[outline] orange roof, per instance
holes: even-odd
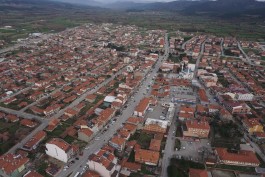
[[[97,172],[89,170],[85,172],[82,177],[100,177],[100,176]]]
[[[70,144],[69,144],[63,140],[58,138],[54,138],[50,140],[47,144],[53,144],[60,148],[66,152],[67,152],[72,148]]]
[[[193,120],[189,120],[191,121],[187,121],[186,124],[187,128],[190,129],[188,128],[199,129],[210,130],[210,127],[208,122],[206,121],[201,121]]]
[[[208,174],[206,170],[196,169],[190,168],[189,171],[189,177],[208,177]]]
[[[97,95],[91,94],[87,96],[86,99],[92,100],[96,99]]]
[[[28,171],[30,172],[26,173],[27,174],[22,177],[44,177],[42,175],[35,171]]]
[[[124,129],[120,129],[118,132],[119,135],[123,138],[128,138],[130,136],[130,132],[128,130]]]
[[[116,145],[123,146],[124,145],[126,140],[123,138],[117,137],[119,136],[115,136],[109,141],[112,142],[114,144],[118,144]]]
[[[19,155],[9,154],[11,153],[0,156],[0,169],[4,171],[8,175],[12,173],[23,165],[25,165],[29,160],[29,158],[23,157]]]
[[[149,104],[149,98],[143,98],[140,102],[135,109],[135,111],[140,112],[144,112],[147,108]]]
[[[128,123],[135,124],[135,125],[139,124],[139,123],[144,121],[144,119],[139,117],[129,117],[126,122]]]
[[[257,118],[248,119],[247,118],[243,120],[243,124],[244,122],[248,127],[252,127],[257,126],[262,124],[259,122],[261,120]]]
[[[34,145],[35,147],[40,141],[46,137],[47,133],[43,131],[40,131],[34,135],[30,140],[25,143],[23,147],[27,149],[32,149]]]
[[[207,102],[209,102],[208,98],[204,89],[199,89],[198,94],[200,98],[200,101]]]
[[[181,106],[180,108],[180,112],[184,112],[189,113],[189,112],[193,114],[194,114],[195,110],[195,108],[186,106]]]
[[[99,123],[106,123],[111,117],[110,116],[115,112],[114,109],[110,108],[109,108],[105,109],[105,110],[101,112],[100,117],[99,115],[97,119]]]
[[[88,128],[82,128],[84,129],[80,129],[79,132],[84,134],[89,137],[93,135],[94,132],[90,129]]]
[[[137,126],[133,124],[127,123],[122,127],[125,129],[131,131],[129,132],[134,132],[137,128]]]
[[[27,119],[22,119],[20,122],[20,124],[26,126],[30,127],[34,127],[38,124],[37,123],[31,120]]]
[[[147,163],[158,164],[159,159],[160,157],[159,158],[160,153],[155,151],[141,149],[137,149],[139,150],[136,150],[135,155],[135,161],[141,163]]]
[[[216,148],[217,155],[219,156],[220,160],[232,161],[249,163],[256,164],[260,164],[260,163],[254,152],[245,150],[241,150],[237,153],[232,153],[228,152],[226,148]]]
[[[122,165],[122,167],[124,167],[132,171],[140,171],[141,169],[141,164],[129,162],[124,162]]]
[[[161,140],[152,139],[150,143],[149,149],[154,151],[158,151],[159,153],[161,145]]]
[[[189,119],[193,119],[194,117],[194,115],[186,112],[184,113],[180,112],[179,114],[179,118]]]
[[[143,130],[156,133],[162,133],[162,134],[166,133],[166,128],[164,128],[162,127],[157,124],[148,124],[150,125],[145,125],[143,129]]]

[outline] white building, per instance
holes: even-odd
[[[58,138],[53,138],[53,139],[46,143],[46,154],[50,156],[66,163],[67,163],[69,159],[70,159],[73,154],[73,150],[72,146],[63,140]]]
[[[99,176],[106,177],[118,177],[118,172],[117,159],[112,152],[108,151],[104,149],[101,149],[96,153],[89,156],[87,164],[88,164],[90,170],[95,171],[101,175]]]

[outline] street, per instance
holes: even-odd
[[[159,69],[162,64],[162,61],[168,57],[168,44],[167,35],[165,36],[166,40],[165,39],[166,43],[167,43],[164,56],[160,56],[156,64],[154,69],[149,73],[148,77],[146,77],[140,86],[138,90],[133,96],[134,96],[135,103],[132,99],[129,99],[127,105],[131,105],[126,108],[124,108],[120,116],[118,116],[117,120],[106,132],[97,134],[96,136],[101,140],[96,141],[96,140],[89,143],[88,146],[91,148],[87,149],[83,149],[83,156],[79,156],[79,160],[74,161],[76,162],[66,170],[59,173],[55,176],[68,176],[70,173],[72,177],[73,176],[78,172],[82,172],[85,165],[86,165],[88,157],[92,154],[98,151],[103,145],[107,143],[110,138],[117,132],[117,130],[121,128],[123,122],[124,124],[128,118],[133,115],[135,108],[143,97],[144,97],[144,93],[146,92],[146,88],[149,84],[150,80],[147,78],[153,78],[155,76]],[[148,74],[147,72],[146,75]]]

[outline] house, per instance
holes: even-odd
[[[178,116],[179,116],[179,120],[184,121],[194,119],[194,115],[193,114],[180,112]]]
[[[82,176],[83,177],[102,177],[99,175],[100,174],[94,171],[89,170],[85,172]]]
[[[69,144],[63,140],[58,138],[53,138],[53,139],[46,143],[46,151],[45,149],[46,154],[61,161],[65,163],[67,163],[69,159],[70,159],[73,154],[73,147]]]
[[[20,177],[23,175],[21,174],[26,167],[26,165],[29,161],[29,158],[25,157],[20,156],[22,155],[18,155],[7,153],[9,154],[5,154],[1,156],[0,157],[0,174],[5,174],[5,176],[14,177]]]
[[[219,115],[221,119],[226,120],[232,120],[233,117],[231,113],[224,108],[221,108]]]
[[[143,98],[140,102],[135,109],[134,114],[135,116],[144,117],[144,116],[146,112],[149,107],[149,103],[150,99],[148,98]]]
[[[142,149],[138,149],[136,150],[135,151],[135,160],[136,162],[144,164],[153,166],[157,166],[160,156],[160,153],[156,151]]]
[[[246,103],[234,102],[226,102],[225,105],[228,111],[232,113],[233,114],[246,114],[250,113],[251,109]]]
[[[61,107],[61,105],[57,104],[49,106],[44,110],[44,114],[47,116],[50,116],[55,113],[59,111]]]
[[[251,134],[256,133],[262,133],[264,132],[262,124],[260,123],[260,119],[254,118],[250,119],[246,119],[242,120],[243,125],[244,127],[248,132],[249,133]]]
[[[114,116],[115,112],[115,110],[111,108],[106,108],[108,109],[103,110],[100,114],[95,121],[96,124],[98,124],[98,127],[104,127],[109,120]]]
[[[30,171],[32,170],[28,171],[25,175],[22,176],[25,177],[44,177],[42,175],[35,171]]]
[[[156,151],[160,152],[161,142],[161,140],[153,139],[151,139],[150,146],[149,145],[149,150]]]
[[[208,177],[208,175],[207,170],[197,169],[190,168],[189,171],[189,177]]]
[[[15,115],[11,114],[9,114],[5,117],[6,121],[14,123],[14,122],[18,122],[19,120],[19,118]]]
[[[76,116],[78,114],[78,110],[77,112],[76,110],[71,108],[67,108],[64,113],[65,115],[71,118],[72,117]]]
[[[113,137],[113,139],[112,137],[110,141],[109,139],[109,145],[114,148],[118,150],[120,152],[124,150],[125,146],[126,139],[116,136]]]
[[[114,151],[102,148],[97,152],[89,156],[87,164],[88,164],[90,170],[94,171],[100,174],[101,177],[118,177],[118,172],[116,171],[117,163],[118,160],[117,159],[113,153]]]
[[[89,95],[84,99],[87,101],[91,103],[92,103],[96,100],[97,96],[98,95],[91,94]]]
[[[199,89],[198,93],[201,104],[205,105],[208,104],[209,104],[209,100],[206,94],[206,91],[203,89]]]
[[[217,148],[216,147],[215,152],[218,157],[218,162],[222,164],[230,165],[243,166],[254,167],[258,167],[260,164],[260,162],[256,156],[256,154],[252,151],[245,150],[241,150],[235,153],[231,152],[228,152],[226,148]]]
[[[168,121],[159,120],[157,119],[147,118],[147,119],[143,128],[143,131],[150,133],[152,133],[165,134],[167,129]]]
[[[51,132],[59,125],[60,121],[59,119],[52,119],[49,123],[45,130]]]
[[[78,132],[78,139],[83,141],[88,142],[93,138],[93,134],[94,132],[89,128],[81,128]]]
[[[27,151],[31,151],[37,148],[38,144],[47,136],[47,133],[44,131],[40,131],[37,133],[29,140],[23,145],[22,149]]]
[[[208,138],[209,133],[210,131],[210,127],[208,122],[206,121],[189,120],[188,122],[187,120],[185,126],[183,126],[183,136],[190,137],[207,138]]]
[[[26,119],[22,119],[20,122],[20,124],[27,127],[34,128],[36,125],[37,127],[37,122],[31,121],[33,120]]]

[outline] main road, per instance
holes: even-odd
[[[165,54],[162,56],[160,56],[155,66],[149,74],[147,72],[146,75],[148,74],[148,79],[145,75],[145,79],[142,82],[137,91],[136,90],[133,96],[133,99],[129,99],[128,103],[126,103],[128,106],[122,110],[121,114],[117,119],[117,120],[105,133],[99,132],[98,136],[100,140],[96,141],[94,140],[89,143],[89,149],[84,149],[83,152],[83,156],[82,156],[73,164],[66,171],[62,171],[58,174],[57,175],[58,177],[63,176],[68,176],[70,173],[72,177],[73,176],[78,172],[82,172],[85,165],[86,165],[89,155],[90,155],[98,151],[102,146],[106,144],[111,137],[116,133],[118,129],[120,129],[129,117],[133,115],[135,108],[143,97],[144,97],[144,93],[146,93],[146,89],[149,84],[150,84],[150,80],[149,78],[151,78],[155,77],[159,69],[162,64],[162,61],[168,58],[169,49],[168,46],[167,33],[165,36],[166,41],[165,48]]]

